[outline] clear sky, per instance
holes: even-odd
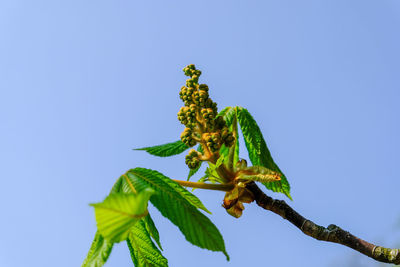
[[[400,0],[272,1],[164,1],[104,0],[35,1],[5,0],[0,2],[0,199],[2,215],[0,222],[0,266],[9,267],[64,267],[81,266],[96,230],[93,208],[87,203],[102,201],[117,177],[128,169],[139,166],[157,169],[172,178],[183,179],[187,176],[184,154],[166,159],[155,158],[131,148],[160,144],[177,140],[183,128],[175,116],[181,104],[178,93],[186,78],[181,69],[192,62],[203,71],[201,82],[209,84],[211,97],[222,107],[238,105],[248,108],[260,125],[275,160],[287,176],[292,187],[293,202],[278,194],[269,194],[288,201],[298,212],[324,226],[333,223],[367,240],[386,246],[400,246],[399,168],[400,162]],[[223,192],[194,191],[214,214],[210,217],[222,232],[231,261],[227,263],[223,254],[200,249],[186,242],[178,229],[151,207],[150,211],[160,231],[164,253],[172,267],[195,266],[382,266],[343,246],[320,242],[306,236],[285,220],[252,204],[247,206],[242,218],[236,219],[228,215],[221,206]],[[106,267],[132,266],[126,244],[117,244]]]

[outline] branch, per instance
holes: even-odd
[[[305,218],[298,213],[282,200],[276,200],[268,196],[254,183],[249,183],[247,187],[254,195],[256,203],[261,207],[267,210],[269,210],[281,216],[282,218],[286,219],[298,228],[305,234],[318,240],[342,244],[378,261],[387,263],[400,264],[400,249],[393,249],[377,246],[359,238],[335,225],[331,224],[327,228],[320,226]]]

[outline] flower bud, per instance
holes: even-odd
[[[209,89],[208,85],[204,84],[200,84],[199,86],[199,90],[202,90],[208,92],[209,90]]]
[[[185,158],[185,162],[191,170],[192,169],[196,169],[200,164],[199,154],[196,150],[192,149],[191,149],[188,154]]]
[[[197,75],[193,75],[192,78],[193,83],[195,84],[199,83],[198,82],[199,77]]]

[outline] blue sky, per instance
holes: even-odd
[[[221,107],[239,105],[247,108],[259,123],[274,158],[291,183],[294,201],[287,200],[301,214],[324,226],[334,223],[362,238],[386,246],[400,246],[399,168],[400,134],[400,2],[396,0],[312,1],[119,1],[13,1],[0,1],[0,178],[2,211],[0,247],[0,266],[14,267],[31,266],[81,266],[96,230],[93,210],[87,203],[102,201],[118,176],[127,170],[138,166],[157,169],[173,179],[185,179],[187,172],[183,155],[161,160],[130,149],[177,140],[183,127],[175,118],[181,104],[178,93],[186,78],[180,69],[192,62],[203,71],[201,82],[209,84],[211,96]],[[373,261],[339,245],[319,242],[304,235],[296,228],[276,215],[248,204],[242,218],[234,219],[221,208],[223,192],[194,191],[214,214],[210,217],[222,232],[232,262],[226,262],[223,254],[203,250],[188,244],[176,228],[151,207],[151,212],[160,231],[165,256],[173,266],[381,266]],[[120,244],[115,247],[106,266],[132,266],[126,245]],[[286,199],[283,195],[267,192],[275,198]],[[247,158],[242,148],[241,156]]]

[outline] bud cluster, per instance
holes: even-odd
[[[202,155],[200,153],[193,149],[192,148],[189,152],[189,153],[185,158],[185,162],[188,166],[191,169],[195,169],[200,166],[200,161],[199,157]]]
[[[201,71],[196,69],[192,63],[183,69],[185,75],[191,77],[186,80],[186,85],[181,88],[179,95],[184,104],[180,109],[177,115],[180,122],[186,126],[185,130],[181,133],[181,139],[187,146],[191,147],[197,144],[197,142],[201,142],[203,146],[206,145],[205,151],[210,151],[207,153],[217,153],[223,144],[229,147],[234,144],[235,138],[229,130],[223,117],[217,117],[218,114],[217,105],[209,96],[209,87],[205,84],[200,84],[198,83]],[[199,156],[200,152],[189,152],[189,154],[186,158],[186,162],[190,168],[194,168],[199,164],[201,155]]]
[[[191,64],[189,65],[184,68],[183,69],[185,75],[191,77],[195,76],[199,77],[201,75],[201,71],[200,70],[196,70],[195,65],[193,64]]]
[[[202,117],[203,117],[205,122],[208,124],[210,124],[214,119],[216,115],[214,111],[212,110],[214,109],[208,108],[202,108],[200,112],[201,112]]]
[[[181,108],[178,113],[178,119],[180,122],[188,127],[192,128],[195,126],[196,122],[196,106],[193,104],[192,103],[189,107],[187,106],[181,107]]]
[[[230,147],[234,144],[235,140],[235,138],[232,133],[231,133],[227,127],[224,127],[221,132],[221,137],[222,141],[225,145],[226,147]]]
[[[207,133],[203,134],[203,138],[205,141],[209,149],[213,152],[215,152],[219,150],[221,145],[220,140],[221,142],[221,137],[218,131],[213,133]]]
[[[193,133],[191,128],[185,128],[183,132],[182,132],[180,137],[181,137],[182,142],[188,146],[188,147],[192,147],[197,143],[193,138]]]

